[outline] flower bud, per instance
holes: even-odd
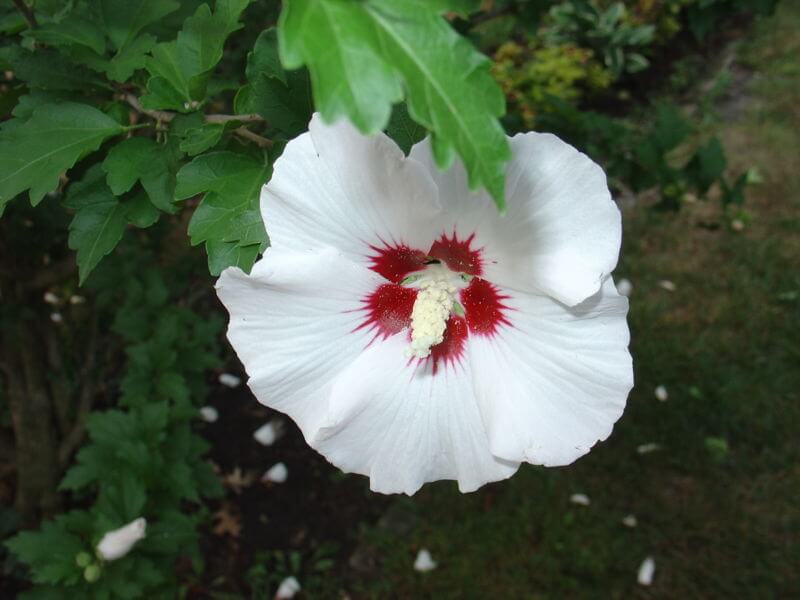
[[[107,532],[100,541],[96,548],[98,555],[107,561],[116,560],[126,555],[131,549],[135,543],[145,537],[146,521],[144,518],[139,518],[118,529]]]
[[[100,577],[101,573],[101,569],[99,565],[95,564],[89,564],[84,570],[83,574],[85,580],[89,583],[93,583],[97,581]]]
[[[75,556],[75,560],[77,567],[84,568],[90,565],[92,561],[92,557],[89,553],[85,552],[80,552]]]

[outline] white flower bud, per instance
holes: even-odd
[[[96,548],[98,555],[107,561],[112,561],[123,557],[130,551],[134,544],[145,537],[146,523],[146,519],[141,517],[118,529],[107,532],[100,541]]]
[[[655,563],[653,558],[648,556],[640,565],[637,576],[637,582],[643,586],[650,586],[652,583],[655,571]]]
[[[73,305],[77,305],[85,303],[86,299],[82,296],[78,295],[72,295],[69,299],[70,304]]]
[[[282,483],[288,479],[288,469],[284,463],[280,462],[274,465],[269,469],[266,472],[261,478],[261,482]]]
[[[427,572],[437,568],[437,563],[433,560],[429,550],[422,548],[418,553],[414,563],[414,569],[419,572]]]
[[[301,586],[295,577],[290,576],[282,581],[279,586],[275,596],[275,600],[285,600],[293,598],[301,589]]]
[[[229,373],[222,373],[218,379],[219,383],[225,386],[230,388],[234,388],[238,387],[241,383],[241,378]]]
[[[59,304],[59,299],[57,295],[49,291],[44,294],[43,298],[44,302],[53,305]]]
[[[206,422],[211,423],[216,422],[219,416],[217,409],[212,406],[202,406],[199,411],[201,418]]]

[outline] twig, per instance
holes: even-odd
[[[225,123],[233,121],[239,121],[245,123],[251,123],[262,122],[265,120],[260,115],[256,114],[233,115],[219,114],[211,114],[205,116],[205,121],[209,123]]]
[[[11,0],[17,9],[22,15],[28,24],[31,29],[39,27],[34,15],[30,7],[27,6],[24,2],[24,0]]]
[[[244,127],[240,127],[233,130],[233,133],[243,138],[253,142],[263,148],[267,148],[273,146],[273,141],[256,134]]]
[[[153,110],[144,109],[136,95],[126,92],[123,96],[126,102],[138,112],[160,121],[169,122],[179,114],[171,111]],[[211,114],[203,116],[206,123],[224,123],[236,121],[244,123],[257,123],[265,121],[259,114],[230,115],[226,114]]]

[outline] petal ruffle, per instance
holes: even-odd
[[[444,212],[452,215],[454,227],[464,236],[476,233],[475,244],[485,251],[485,278],[496,284],[521,291],[545,293],[572,307],[599,291],[602,281],[616,266],[621,240],[620,212],[611,198],[605,175],[601,168],[584,154],[552,135],[531,132],[517,135],[510,139],[513,156],[508,168],[506,189],[507,215],[500,216],[485,192],[469,192],[463,167],[457,160],[449,170],[442,172],[436,168],[430,150],[429,140],[424,140],[413,147],[409,156],[425,166],[438,187],[440,203]]]
[[[617,292],[609,276],[598,293],[577,306],[570,308],[543,296],[515,294],[505,302],[511,307],[512,326],[504,327],[491,337],[471,337],[468,343],[475,379],[475,390],[493,454],[504,459],[551,466],[567,465],[589,451],[594,444],[607,438],[624,409],[627,395],[633,384],[631,357],[628,351],[629,333],[625,319],[629,302]]]
[[[293,252],[270,248],[248,275],[236,268],[225,269],[217,283],[217,293],[230,314],[228,338],[249,375],[249,386],[260,402],[288,414],[295,420],[307,439],[311,439],[322,425],[328,410],[328,403],[334,378],[366,347],[374,334],[359,326],[365,317],[358,301],[384,282],[380,276],[344,258],[340,252],[330,248],[315,252]]]
[[[370,347],[338,377],[334,384],[327,418],[328,423],[309,443],[344,471],[368,474],[372,491],[414,494],[426,482],[442,479],[456,479],[462,492],[472,491],[488,482],[508,478],[516,472],[519,464],[495,458],[491,453],[479,410],[475,402],[471,374],[467,361],[441,369],[434,378],[429,363],[410,362],[403,352],[408,343],[406,336],[397,335]]]
[[[274,174],[262,191],[261,210],[273,247],[303,251],[328,246],[336,248],[353,260],[362,261],[372,245],[402,243],[427,250],[435,236],[431,221],[437,213],[437,190],[426,170],[416,162],[407,160],[396,144],[384,134],[369,137],[360,134],[346,119],[326,126],[316,114],[310,123],[308,132],[291,141],[275,164]]]

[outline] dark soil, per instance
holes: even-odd
[[[307,560],[323,544],[334,544],[335,554],[325,556],[345,565],[356,547],[359,524],[374,522],[388,506],[391,498],[370,492],[367,479],[357,475],[345,475],[308,446],[298,428],[287,416],[260,405],[243,383],[238,389],[228,389],[220,386],[209,403],[219,411],[219,420],[202,426],[202,434],[211,446],[209,458],[218,468],[222,478],[239,468],[245,481],[250,478],[253,482],[238,489],[226,484],[224,498],[210,503],[211,512],[227,506],[231,514],[240,519],[241,532],[238,537],[206,531],[201,534],[201,546],[206,562],[205,576],[206,589],[193,589],[190,598],[207,598],[211,592],[225,591],[249,595],[244,575],[260,552],[297,551]],[[253,432],[271,419],[279,419],[284,425],[283,434],[272,446],[264,446],[254,440]],[[259,482],[264,472],[277,462],[283,462],[288,468],[288,480],[281,484]]]

